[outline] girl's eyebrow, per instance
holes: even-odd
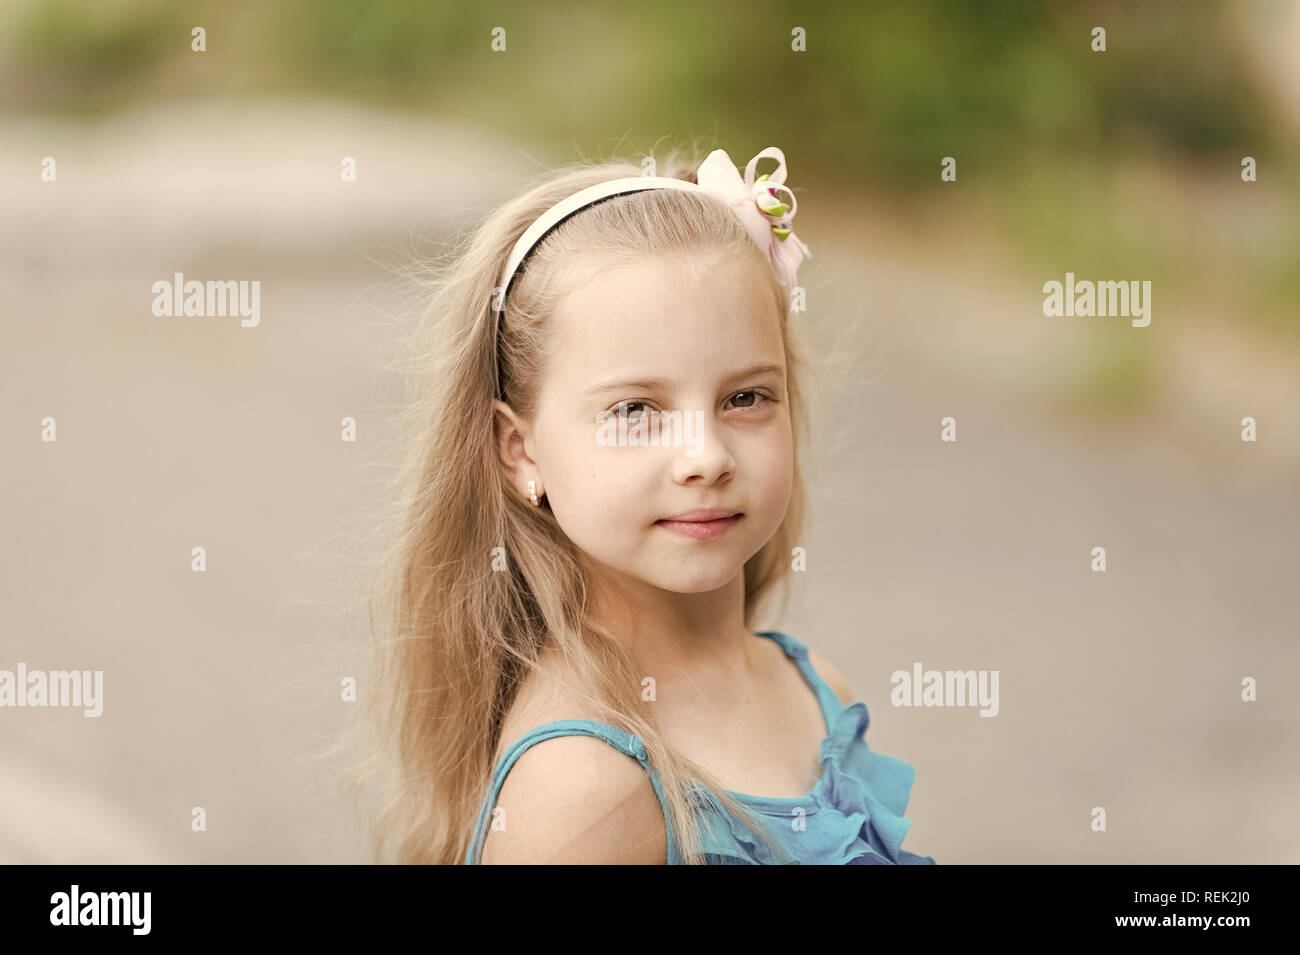
[[[594,396],[610,390],[632,388],[657,389],[665,390],[677,384],[677,379],[655,378],[640,378],[638,379],[616,379],[597,384],[583,393],[583,397]],[[784,365],[777,363],[760,363],[732,373],[722,380],[724,385],[733,381],[763,374],[772,373],[784,375]]]

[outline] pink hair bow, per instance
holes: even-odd
[[[812,257],[811,250],[792,232],[792,221],[797,209],[797,201],[789,187],[785,185],[786,167],[782,149],[768,146],[748,161],[743,179],[725,150],[717,149],[711,152],[698,169],[696,178],[700,187],[719,198],[735,211],[759,247],[769,258],[782,284],[788,287],[795,286],[797,269],[803,259]],[[754,179],[758,160],[765,157],[775,158],[778,163],[777,170]]]

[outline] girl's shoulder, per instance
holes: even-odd
[[[660,798],[632,735],[596,721],[584,709],[562,668],[543,666],[523,684],[504,721],[495,760],[499,791],[494,802],[505,825],[488,833],[481,852],[484,864],[563,864],[567,863],[664,864],[667,860],[667,836]]]
[[[664,864],[667,860],[667,834],[660,799],[644,767],[600,738],[567,734],[545,738],[527,747],[508,769],[494,804],[503,825],[488,832],[481,859],[486,864]]]
[[[531,730],[548,723],[568,719],[594,720],[594,714],[588,711],[575,687],[575,676],[558,657],[544,655],[537,669],[529,673],[519,688],[502,724],[502,729],[496,755],[498,760],[511,743]]]
[[[833,691],[843,705],[848,706],[854,701],[852,690],[848,682],[843,676],[839,670],[823,657],[809,648],[808,660],[811,666]]]

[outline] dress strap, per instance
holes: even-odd
[[[803,643],[794,637],[779,631],[762,631],[755,634],[773,640],[779,644],[787,655],[793,659],[804,678],[817,697],[826,725],[828,735],[832,733],[845,707],[834,691],[817,672],[810,660],[808,647]]]
[[[584,719],[564,719],[543,724],[525,733],[511,744],[497,764],[491,785],[480,808],[473,837],[465,858],[465,865],[479,864],[482,850],[489,829],[490,819],[502,786],[511,768],[525,750],[539,742],[560,736],[584,735],[601,739],[619,751],[638,760],[648,773],[664,814],[667,843],[667,860],[669,865],[678,863],[677,851],[658,774],[650,767],[645,746],[639,737],[611,724]]]

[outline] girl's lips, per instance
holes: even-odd
[[[704,521],[658,520],[656,525],[679,535],[700,540],[712,540],[720,537],[742,518],[744,514],[736,514],[728,518]]]

